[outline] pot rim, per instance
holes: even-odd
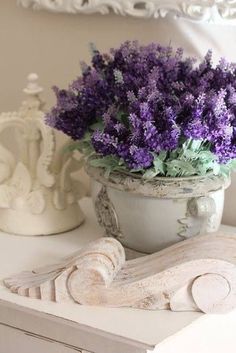
[[[147,180],[143,179],[139,176],[135,176],[129,173],[112,172],[107,178],[103,168],[92,167],[88,161],[85,165],[85,170],[90,177],[105,186],[121,191],[148,197],[180,199],[181,198],[188,198],[205,196],[212,192],[215,192],[222,189],[226,189],[230,184],[230,177],[226,177],[221,175],[216,176],[212,172],[204,176],[182,177],[172,178],[174,177],[157,177],[151,180]]]

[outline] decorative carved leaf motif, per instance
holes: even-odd
[[[32,184],[31,178],[30,174],[28,170],[23,163],[19,162],[17,165],[12,178],[10,185],[11,186],[16,189],[16,191],[17,195],[21,195],[21,196],[29,194],[31,190]]]
[[[234,24],[236,17],[236,0],[190,0],[186,1],[180,0],[116,0],[88,0],[84,1],[80,0],[69,0],[65,1],[57,0],[17,0],[23,7],[31,7],[37,10],[42,9],[46,9],[54,12],[79,13],[89,14],[98,12],[102,14],[107,14],[111,12],[125,16],[126,15],[137,17],[157,18],[167,16],[168,14],[173,16],[176,18],[185,18],[196,21],[202,21],[216,23],[225,23],[229,22]]]
[[[42,191],[38,190],[31,192],[29,195],[27,203],[29,207],[32,214],[40,214],[44,211],[46,206],[46,202],[43,194]]]
[[[11,202],[12,200],[16,195],[15,189],[9,186],[5,185],[0,185],[0,208],[10,208],[11,206]]]

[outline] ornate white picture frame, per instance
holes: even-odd
[[[164,17],[169,14],[177,18],[183,18],[195,21],[200,21],[212,23],[229,23],[233,24],[236,23],[236,0],[18,0],[19,4],[26,8],[31,8],[39,10],[44,9],[54,12],[63,13],[79,14],[80,13],[85,14],[100,13],[105,15],[113,12],[118,15],[127,15],[135,17],[148,18],[154,17],[155,18]]]

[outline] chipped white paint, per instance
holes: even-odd
[[[55,163],[56,155],[56,145],[54,131],[45,125],[44,120],[44,113],[42,110],[42,102],[38,96],[42,89],[37,82],[38,77],[35,73],[28,76],[28,86],[24,91],[27,95],[27,99],[23,102],[20,111],[0,114],[0,134],[7,129],[12,129],[12,136],[17,146],[18,156],[14,154],[11,150],[0,144],[0,229],[10,233],[28,235],[34,235],[51,234],[65,231],[77,227],[83,220],[83,216],[78,204],[79,194],[83,193],[79,183],[71,179],[71,173],[79,169],[80,163],[74,159],[72,153],[64,153],[65,159],[61,158],[62,161]]]
[[[224,313],[236,308],[236,262],[235,258],[236,246],[236,237],[220,234],[200,236],[182,242],[155,254],[146,256],[125,262],[125,251],[119,242],[112,238],[103,238],[93,242],[70,257],[63,260],[58,264],[37,270],[27,271],[11,277],[4,280],[4,284],[14,293],[39,299],[47,298],[59,302],[66,301],[89,305],[96,305],[112,307],[130,307],[146,309],[170,309],[174,311],[201,311],[207,313]]]
[[[103,169],[91,167],[87,163],[86,168],[88,173],[92,178],[92,195],[99,224],[103,227],[107,236],[112,236],[120,240],[124,246],[145,253],[152,253],[158,251],[175,243],[191,237],[202,234],[216,232],[220,226],[224,203],[224,190],[230,185],[230,179],[212,175],[201,177],[171,178],[161,177],[148,181],[131,174],[111,173],[108,179],[106,176]]]
[[[197,198],[207,194],[211,192],[220,190],[222,187],[227,188],[230,184],[230,179],[223,176],[217,176],[213,174],[209,174],[205,176],[181,177],[156,177],[151,180],[141,178],[133,173],[118,173],[114,172],[110,174],[108,179],[103,168],[92,167],[88,162],[85,166],[86,172],[94,179],[101,184],[105,185],[119,191],[125,191],[131,194],[165,199],[173,198],[174,199],[185,199],[186,197]],[[200,205],[196,205],[200,212],[204,213],[205,204]]]
[[[183,18],[196,21],[215,23],[236,23],[236,0],[190,0],[186,1],[182,0],[100,0],[33,0],[18,0],[18,3],[27,8],[30,7],[37,10],[44,9],[54,12],[62,13],[61,12],[76,14],[89,14],[94,13],[109,14],[111,11],[118,15],[148,18],[153,17],[155,18],[164,17],[171,15],[176,18]]]

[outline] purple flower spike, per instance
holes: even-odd
[[[208,52],[203,60],[197,67],[195,58],[185,58],[182,48],[175,50],[169,46],[165,47],[155,43],[147,45],[140,45],[137,41],[131,42],[127,41],[118,48],[112,50],[107,54],[100,53],[97,49],[93,50],[91,65],[82,64],[82,75],[71,84],[68,90],[55,89],[57,104],[46,116],[47,123],[51,126],[64,132],[75,140],[83,140],[85,134],[91,136],[90,142],[94,151],[101,156],[114,156],[129,169],[144,169],[153,168],[154,156],[162,152],[168,152],[166,159],[174,151],[179,151],[185,146],[187,141],[195,140],[202,141],[202,146],[213,153],[216,160],[221,164],[225,164],[236,158],[236,65],[221,59],[218,65],[213,66],[212,59],[212,51]]]

